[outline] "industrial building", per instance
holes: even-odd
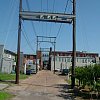
[[[76,54],[76,66],[82,67],[80,66],[86,66],[90,65],[99,64],[99,54],[97,53],[90,53],[77,51]],[[63,68],[68,68],[69,69],[72,65],[72,51],[65,52],[61,51],[55,51],[55,70],[59,70]],[[54,70],[54,53],[52,50],[51,55],[51,70]]]

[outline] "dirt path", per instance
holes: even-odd
[[[33,75],[27,79],[24,80],[20,82],[20,84],[16,86],[11,87],[10,86],[7,90],[14,94],[15,95],[17,96],[11,100],[74,100],[69,96],[71,95],[63,94],[62,92],[63,86],[67,83],[62,78],[54,74],[50,71],[41,71],[39,72],[35,75]]]

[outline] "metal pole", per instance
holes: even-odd
[[[20,51],[21,37],[21,18],[19,14],[19,19],[18,32],[18,39],[17,52],[17,60],[16,73],[16,82],[14,83],[19,84],[19,74],[20,60]],[[20,0],[19,7],[19,12],[22,11],[22,0]]]
[[[52,48],[50,46],[49,58],[49,70],[51,70],[51,56]]]
[[[55,73],[55,42],[54,44],[54,75]]]
[[[73,18],[73,51],[72,56],[73,54],[72,59],[72,74],[71,83],[71,87],[74,88],[75,84],[75,73],[76,59],[76,18],[77,17]],[[76,15],[76,0],[73,0],[73,15],[77,16]]]
[[[37,62],[38,56],[38,35],[37,38],[37,42],[36,53],[36,72],[37,74],[38,66]]]

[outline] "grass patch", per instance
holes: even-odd
[[[70,76],[68,80],[66,80],[68,84],[71,84],[71,78]],[[75,85],[78,85],[79,82],[78,79],[75,78]]]
[[[2,91],[0,91],[0,100],[11,100],[9,99],[13,97],[13,95],[12,94]]]
[[[10,80],[15,80],[16,76],[15,74],[8,74],[0,73],[0,79],[1,81]],[[19,77],[20,79],[24,79],[28,78],[28,76],[24,74],[20,74]]]

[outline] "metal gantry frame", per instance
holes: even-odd
[[[50,57],[51,53],[51,49],[52,51],[51,47],[49,48],[40,48],[40,50],[43,54],[43,52],[48,53],[49,53],[49,64],[48,65],[50,71],[51,69],[51,55]],[[41,60],[40,59],[40,61],[41,61]]]
[[[50,48],[40,48],[40,51],[45,52],[50,52]]]
[[[56,37],[52,37],[44,36],[37,36],[37,47],[36,54],[38,54],[38,44],[43,42],[47,42],[52,44],[53,46],[54,44],[54,74],[55,72],[55,46],[56,42],[55,41]],[[37,68],[37,56],[36,58],[36,70]],[[47,39],[47,40],[46,41],[46,39]]]
[[[54,22],[63,23],[71,24],[72,22],[73,26],[73,51],[72,56],[73,54],[72,59],[72,70],[71,85],[73,89],[75,85],[75,74],[76,58],[76,0],[72,0],[73,8],[73,12],[72,14],[58,13],[54,13],[40,12],[24,11],[22,11],[22,0],[20,0],[19,9],[19,18],[18,33],[18,38],[17,53],[17,60],[16,75],[16,84],[19,84],[19,75],[20,59],[20,50],[21,34],[21,20],[25,20],[38,21]],[[54,48],[55,50],[55,45]],[[47,42],[46,40],[45,42]],[[55,56],[55,53],[54,54]]]

